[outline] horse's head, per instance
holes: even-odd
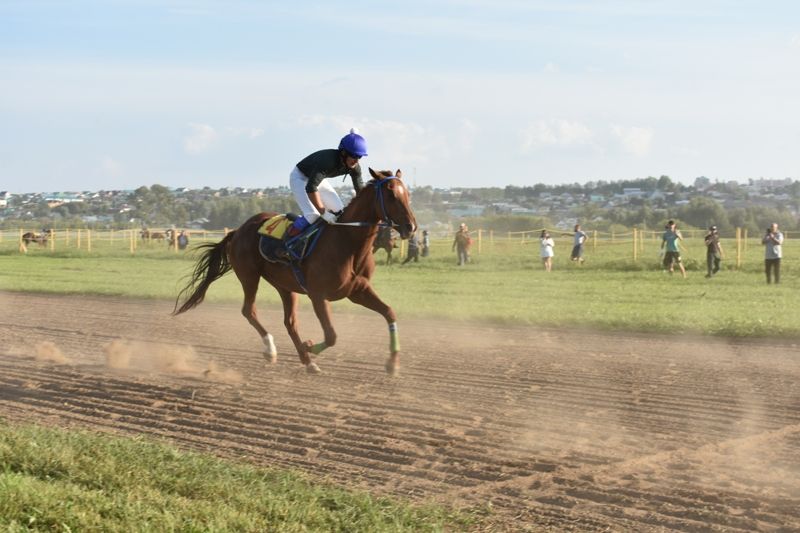
[[[402,173],[399,169],[394,173],[386,170],[378,171],[368,168],[373,179],[367,185],[374,187],[374,194],[378,205],[377,210],[379,217],[394,227],[403,239],[407,238],[416,228],[415,218],[410,206],[408,190],[402,180]]]

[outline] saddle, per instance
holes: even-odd
[[[298,215],[288,213],[274,216],[264,221],[258,230],[259,236],[259,251],[263,258],[269,262],[290,265],[296,265],[302,262],[312,251],[324,227],[324,221],[319,219],[309,226],[300,234],[292,237],[287,237],[286,233]]]

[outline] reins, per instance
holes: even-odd
[[[337,222],[331,223],[331,225],[357,227],[369,227],[373,226],[384,227],[397,227],[388,215],[386,211],[383,195],[381,193],[381,186],[386,182],[392,180],[397,179],[394,175],[375,181],[374,187],[376,192],[376,201],[379,203],[383,217],[381,219],[387,222],[379,222],[375,223],[367,222]]]

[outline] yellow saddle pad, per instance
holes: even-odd
[[[284,236],[287,230],[292,223],[285,215],[281,214],[268,219],[264,222],[258,230],[258,233],[267,236],[278,239],[283,239]]]

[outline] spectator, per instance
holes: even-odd
[[[421,252],[422,257],[428,257],[429,253],[430,240],[427,230],[423,230],[422,235],[422,254]]]
[[[782,255],[782,245],[784,238],[783,234],[779,230],[777,223],[772,223],[767,229],[762,242],[765,246],[765,268],[766,280],[769,285],[772,281],[772,273],[774,273],[774,281],[776,285],[780,282],[780,267]]]
[[[181,230],[178,235],[177,240],[178,249],[185,250],[189,243],[189,239],[188,235],[185,230]]]
[[[581,224],[576,224],[574,228],[574,242],[573,248],[571,254],[571,261],[578,261],[580,265],[584,261],[583,254],[583,246],[587,238],[587,234],[581,230]]]
[[[408,242],[408,251],[407,256],[401,265],[404,265],[413,259],[414,263],[419,261],[419,242],[415,232],[409,235]]]
[[[668,269],[671,274],[674,272],[674,264],[677,263],[681,271],[683,278],[686,278],[686,272],[680,255],[679,242],[682,241],[682,236],[679,230],[677,230],[676,223],[671,219],[667,224],[666,229],[662,237],[661,249],[664,250],[666,246],[663,262],[663,266]]]
[[[459,267],[469,262],[469,249],[471,245],[471,239],[467,225],[465,223],[461,223],[458,232],[455,234],[455,238],[452,246],[452,250],[457,250],[458,262]]]
[[[554,255],[554,241],[547,230],[542,230],[540,237],[540,255],[545,271],[550,272],[552,269],[552,259]]]
[[[707,246],[707,273],[706,277],[710,278],[720,270],[720,265],[723,253],[717,227],[713,224],[709,229],[709,233],[704,238],[705,245]]]

